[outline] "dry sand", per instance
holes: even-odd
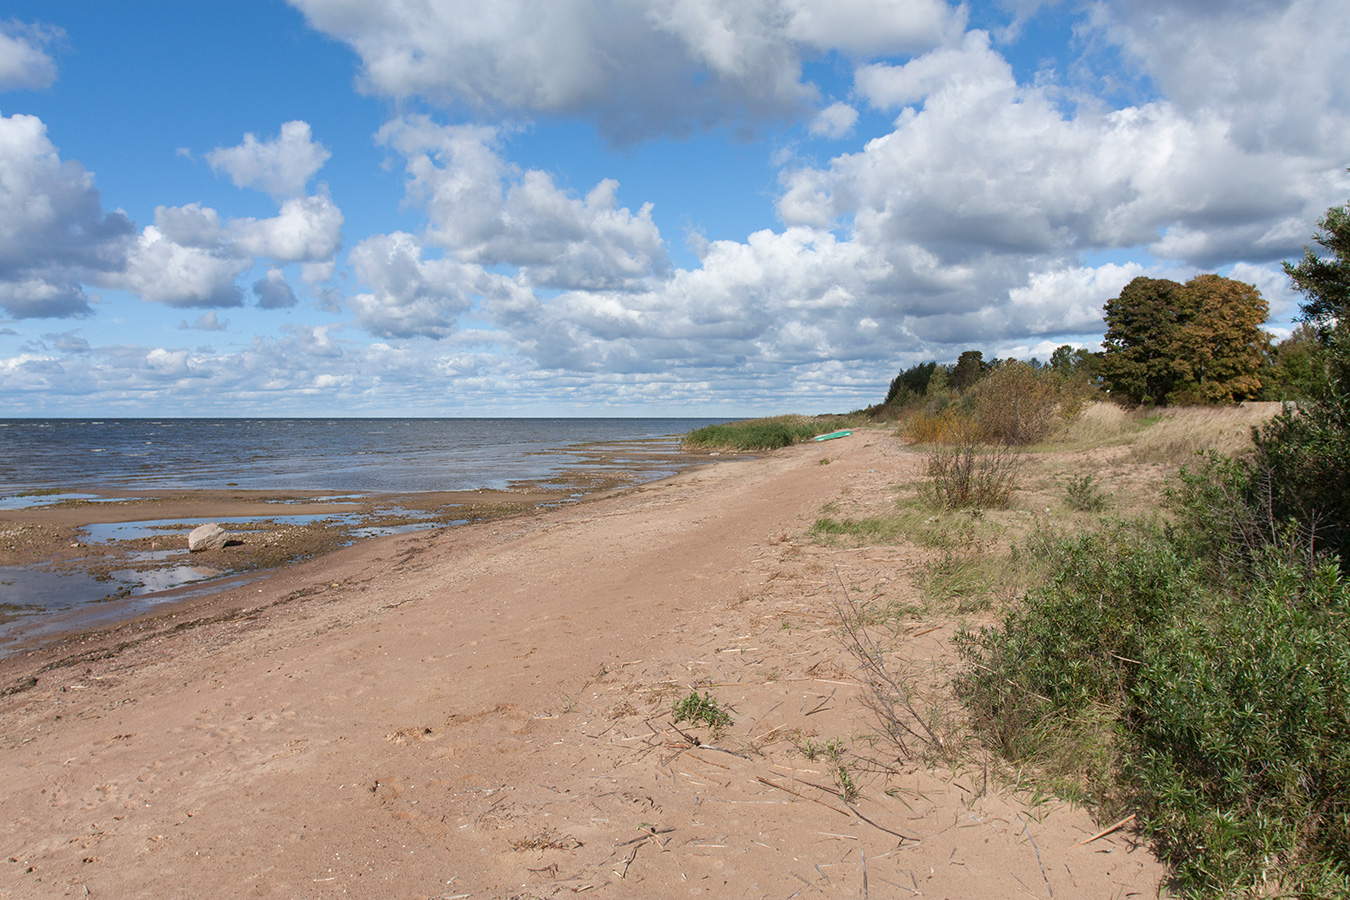
[[[887,775],[847,757],[861,795],[850,810],[835,793],[828,762],[799,748],[829,740],[876,757],[854,663],[835,632],[839,580],[874,593],[908,591],[914,551],[901,547],[842,550],[811,544],[803,535],[826,501],[885,496],[889,486],[915,476],[918,458],[878,431],[686,472],[675,478],[528,517],[367,541],[170,613],[0,663],[0,898],[253,898],[763,897],[1112,898],[1155,896],[1165,871],[1126,828],[1081,844],[1100,829],[1085,811],[1010,793],[984,778],[978,762],[956,772],[912,762]],[[673,726],[670,706],[696,684],[734,712],[734,725],[713,741],[702,728]],[[950,622],[915,622],[899,651],[912,660],[940,666],[951,660]]]

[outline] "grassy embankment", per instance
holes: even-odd
[[[1240,543],[1252,527],[1279,528],[1278,523],[1252,522],[1231,494],[1231,469],[1219,454],[1240,454],[1250,445],[1250,428],[1274,413],[1274,404],[1136,412],[1096,403],[1021,449],[991,448],[964,431],[921,420],[925,478],[896,486],[892,498],[843,499],[823,510],[811,536],[822,543],[911,544],[925,557],[910,595],[842,606],[844,637],[871,685],[877,732],[902,755],[919,753],[960,767],[992,754],[1005,777],[1017,784],[1091,805],[1104,823],[1132,818],[1174,870],[1174,891],[1192,897],[1350,897],[1350,591],[1334,561],[1313,559],[1296,540]],[[918,619],[957,624],[957,654],[943,678],[916,677],[897,638]]]

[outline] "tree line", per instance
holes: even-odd
[[[1111,398],[1130,406],[1219,404],[1253,400],[1304,400],[1315,377],[1321,339],[1317,324],[1306,315],[1290,336],[1276,343],[1262,328],[1270,309],[1255,286],[1215,274],[1201,274],[1182,284],[1168,279],[1137,277],[1104,306],[1106,328],[1101,351],[1094,352],[1068,345],[1059,346],[1045,363],[1036,358],[1024,363],[1034,371],[1080,381],[1105,391]],[[930,386],[963,393],[1001,366],[1015,361],[984,357],[982,350],[968,349],[953,364],[920,363],[902,371],[891,381],[885,400],[872,413],[894,412],[928,396]],[[1332,276],[1306,260],[1297,267],[1287,265],[1296,283],[1325,285]],[[1330,315],[1317,305],[1318,322]]]

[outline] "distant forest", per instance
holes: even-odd
[[[1290,336],[1276,343],[1260,326],[1268,314],[1268,305],[1253,285],[1206,273],[1183,284],[1166,279],[1136,278],[1104,307],[1107,327],[1102,350],[1097,353],[1063,344],[1046,361],[985,358],[981,349],[964,350],[955,363],[926,362],[909,367],[895,376],[882,403],[867,410],[875,418],[892,417],[913,406],[959,398],[998,368],[1015,364],[1043,376],[1072,381],[1131,407],[1233,403],[1245,400],[1290,401],[1306,400],[1319,351],[1318,328],[1305,320]]]

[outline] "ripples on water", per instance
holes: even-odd
[[[130,488],[335,490],[365,492],[502,489],[515,482],[547,481],[562,472],[603,464],[592,460],[598,442],[611,457],[675,454],[681,434],[716,420],[676,418],[437,419],[14,419],[0,420],[0,493],[87,486]]]

